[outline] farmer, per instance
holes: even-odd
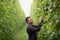
[[[39,24],[35,26],[34,24],[33,26],[33,21],[31,17],[26,17],[26,19],[25,20],[28,25],[27,28],[27,32],[29,37],[28,40],[37,40],[37,32],[40,31],[41,25],[42,27],[43,20],[43,16],[40,16],[39,20]]]

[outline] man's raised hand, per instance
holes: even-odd
[[[39,22],[42,23],[44,18],[42,17],[44,16],[40,16],[39,18]]]

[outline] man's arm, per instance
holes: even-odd
[[[41,23],[40,23],[36,26],[34,26],[34,25],[30,27],[28,27],[28,30],[31,31],[39,31],[41,27]]]
[[[43,16],[40,16],[39,19],[39,24],[36,26],[35,27],[39,29],[36,30],[39,31],[40,31],[43,21]],[[40,28],[38,28],[38,27],[39,27]]]
[[[36,30],[39,31],[40,31],[42,24],[40,23],[36,26],[34,27],[38,28],[38,27],[40,28]]]

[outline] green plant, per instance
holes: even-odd
[[[38,40],[60,40],[60,24],[59,26],[60,22],[60,1],[58,0],[34,0],[33,5],[32,3],[31,14],[32,19],[33,17],[34,23],[34,24],[38,24],[38,21],[37,21],[40,16],[43,15],[44,16],[44,20],[43,25],[40,31],[38,36]]]
[[[0,40],[20,40],[19,36],[20,37],[19,35],[22,35],[20,34],[18,34],[23,28],[25,25],[24,19],[25,17],[23,10],[22,10],[18,1],[19,0],[0,0]]]

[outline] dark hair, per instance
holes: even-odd
[[[25,20],[27,24],[28,18],[29,18],[31,17],[26,17]]]

